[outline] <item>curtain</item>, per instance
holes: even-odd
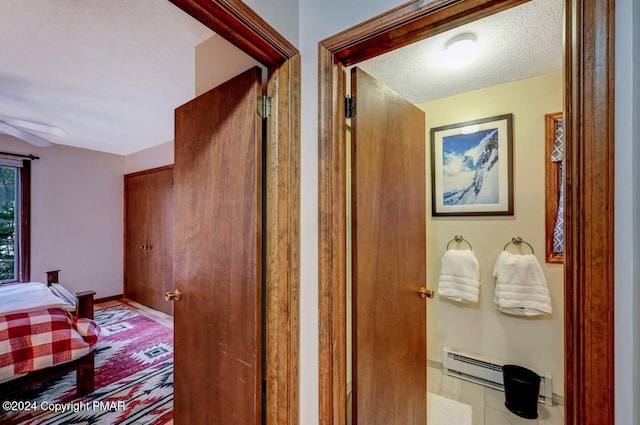
[[[560,177],[559,198],[553,236],[553,252],[557,254],[562,254],[564,250],[564,183],[565,179],[564,142],[564,137],[563,118],[555,120],[555,135],[554,148],[550,159],[551,161],[560,163]]]

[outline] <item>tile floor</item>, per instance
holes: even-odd
[[[457,378],[443,375],[441,370],[433,367],[428,367],[428,391],[472,406],[472,425],[564,425],[564,411],[563,406],[547,406],[542,404],[538,404],[538,412],[539,416],[537,420],[528,420],[520,417],[508,411],[504,404],[504,393],[499,391]]]

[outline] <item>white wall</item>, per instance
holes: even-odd
[[[427,303],[428,359],[441,362],[444,346],[529,367],[541,372],[549,371],[554,381],[553,390],[556,394],[564,395],[564,272],[562,264],[545,264],[545,114],[563,111],[563,74],[558,72],[490,87],[417,105],[426,112],[427,146],[430,146],[430,128],[509,113],[513,113],[514,193],[514,215],[501,217],[432,217],[428,206],[427,229],[427,286],[436,291],[440,268],[440,260],[453,236],[459,233],[469,240],[480,265],[481,285],[479,303],[462,305],[437,297]],[[519,235],[532,245],[546,277],[551,294],[553,313],[533,319],[501,314],[493,302],[495,283],[492,273],[497,256],[513,235]],[[430,149],[427,147],[427,200],[431,199]],[[530,253],[526,246],[522,252]]]
[[[298,23],[300,18],[299,11],[299,0],[244,0],[244,2],[273,27],[291,43],[295,46],[299,46],[299,30]]]
[[[72,292],[94,289],[98,298],[121,294],[123,289],[123,259],[122,255],[123,241],[123,180],[124,160],[122,156],[71,147],[56,145],[46,148],[37,148],[5,135],[0,135],[0,150],[9,152],[41,156],[32,165],[31,258],[31,280],[46,282],[45,269],[61,269],[60,276],[61,282]]]
[[[128,155],[124,157],[124,173],[127,174],[135,172],[159,167],[172,164],[174,163],[174,142],[171,141]]]
[[[616,277],[615,296],[615,396],[615,412],[617,424],[640,424],[640,338],[638,334],[638,323],[640,323],[640,265],[637,260],[640,253],[640,173],[638,165],[640,162],[640,126],[638,119],[640,112],[640,76],[638,71],[640,62],[640,6],[636,0],[616,0],[616,32],[615,36],[616,78],[615,163],[616,167],[615,180],[615,219],[616,223],[615,236],[615,273]]]
[[[354,0],[346,2],[342,0],[300,0],[300,47],[302,63],[301,148],[301,218],[300,229],[301,245],[300,329],[300,423],[306,425],[319,424],[318,359],[318,171],[318,128],[317,124],[318,100],[318,42],[336,33],[402,4],[404,0]]]

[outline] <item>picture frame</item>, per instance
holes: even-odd
[[[432,216],[493,216],[514,214],[513,171],[513,113],[496,116],[431,128],[431,166]]]

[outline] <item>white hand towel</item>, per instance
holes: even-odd
[[[479,265],[474,253],[470,250],[447,250],[441,259],[442,265],[438,285],[438,295],[460,302],[470,302],[477,303],[479,298],[479,289],[480,285],[479,274]]]
[[[512,314],[529,316],[551,314],[552,310],[549,289],[542,269],[537,259],[533,254],[517,255],[504,251],[499,256],[495,265],[493,275],[496,279],[496,287],[494,297],[494,302],[502,312]]]

